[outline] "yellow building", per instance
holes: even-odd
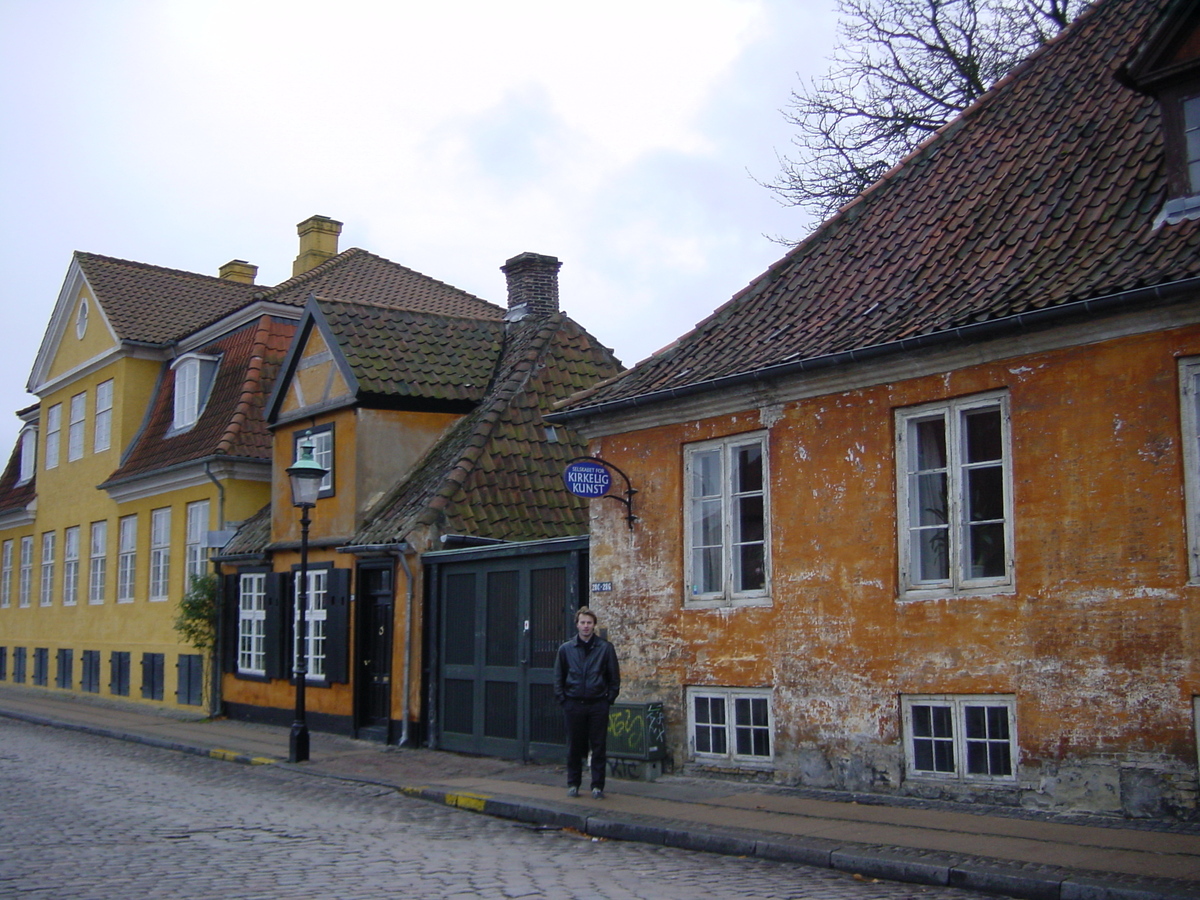
[[[274,288],[254,285],[256,267],[234,259],[214,277],[84,253],[74,255],[27,385],[39,403],[18,413],[24,426],[0,482],[0,678],[13,683],[189,708],[214,700],[203,654],[181,641],[173,626],[190,576],[211,571],[209,552],[270,499],[272,442],[262,411],[307,299],[315,290],[334,294],[368,288],[379,303],[406,306],[411,270],[358,249],[337,252],[340,223],[317,215],[300,224],[300,249],[291,278]]]

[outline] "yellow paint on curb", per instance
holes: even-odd
[[[490,798],[486,795],[477,794],[466,792],[461,793],[448,793],[445,797],[445,804],[478,812],[484,812],[486,801]]]
[[[235,751],[220,749],[211,749],[208,754],[211,758],[235,762],[244,760],[252,765],[275,765],[276,759],[265,757],[248,757]]]

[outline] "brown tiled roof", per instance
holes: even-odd
[[[905,340],[948,333],[989,320],[1008,320],[1029,312],[1200,276],[1200,221],[1155,227],[1166,185],[1159,113],[1155,101],[1119,84],[1113,76],[1166,5],[1165,0],[1102,0],[960,116],[692,331],[614,381],[568,402],[567,418],[602,406],[668,396],[673,390],[704,390],[709,382],[873,348],[903,349]]]
[[[23,485],[17,486],[20,469],[20,441],[18,440],[10,456],[8,463],[0,477],[0,512],[6,512],[24,509],[36,497],[36,475]]]
[[[263,408],[282,360],[296,328],[296,322],[263,315],[254,322],[224,336],[197,350],[220,358],[208,399],[195,425],[184,433],[170,434],[174,416],[174,372],[166,363],[145,425],[127,452],[120,466],[108,479],[109,483],[182,463],[219,455],[237,458],[271,461],[271,436],[265,426]]]
[[[221,556],[253,555],[263,553],[271,538],[272,522],[272,509],[269,502],[253,515],[242,523],[231,540],[219,552]]]
[[[247,305],[260,288],[229,280],[77,251],[74,256],[120,340],[164,344],[180,339]]]
[[[466,292],[391,261],[357,248],[351,248],[324,262],[313,269],[267,290],[260,289],[262,299],[303,307],[313,293],[349,301],[455,316],[499,320],[503,318],[505,310]]]
[[[384,398],[479,402],[488,390],[503,345],[504,323],[498,320],[454,317],[320,297],[315,300],[334,340],[357,380],[360,401]]]
[[[414,473],[374,510],[351,543],[361,545],[399,542],[420,525],[436,525],[441,531],[507,540],[526,540],[581,534],[587,531],[587,503],[564,490],[560,475],[566,461],[585,452],[585,443],[569,429],[558,426],[556,442],[547,441],[541,415],[555,402],[620,370],[612,353],[570,319],[560,314],[542,319],[526,319],[510,327],[502,358],[489,395],[474,412],[463,418],[427,456]]]

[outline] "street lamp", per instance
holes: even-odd
[[[287,471],[290,480],[293,506],[301,509],[301,536],[299,586],[297,594],[298,613],[294,673],[296,681],[295,702],[295,716],[289,739],[289,762],[295,763],[309,760],[309,734],[306,721],[307,639],[307,617],[308,585],[307,581],[309,510],[315,506],[322,480],[328,472],[313,459],[314,446],[308,438],[299,447],[300,457]]]

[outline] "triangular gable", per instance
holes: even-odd
[[[267,422],[275,424],[352,404],[358,398],[358,384],[330,332],[318,305],[310,298],[300,322],[296,337],[288,351],[267,406]]]
[[[52,383],[71,379],[92,366],[99,365],[119,349],[119,339],[109,320],[97,295],[80,266],[77,258],[73,258],[61,289],[26,386],[28,391],[36,395],[47,391]],[[81,309],[85,307],[86,313],[81,322]]]

